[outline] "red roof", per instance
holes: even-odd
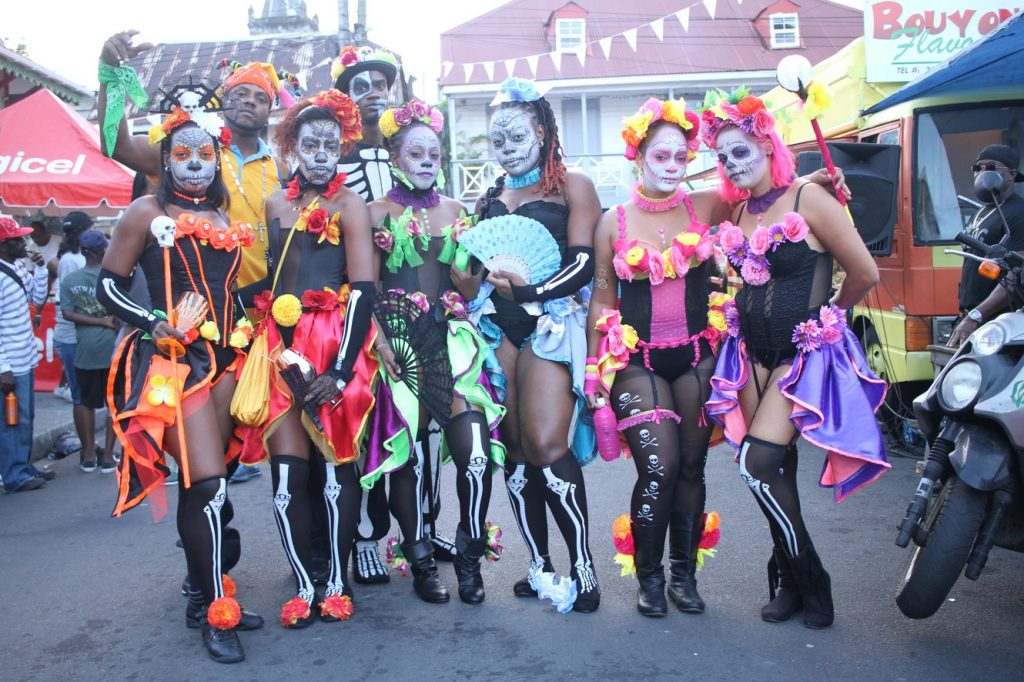
[[[706,3],[693,0],[651,0],[633,5],[622,0],[577,0],[563,3],[558,0],[513,0],[441,35],[442,86],[499,83],[509,75],[503,61],[517,57],[513,75],[541,80],[774,70],[782,56],[798,51],[814,63],[829,57],[863,32],[862,11],[822,0],[742,0],[716,0],[714,20],[710,17]],[[587,10],[586,27],[587,54],[582,67],[576,53],[563,52],[558,70],[547,54],[554,49],[548,24],[553,21],[553,15],[568,4]],[[766,16],[775,12],[798,12],[801,48],[792,50],[770,49],[767,38]],[[621,34],[638,28],[635,53]],[[674,14],[690,6],[688,31]],[[664,17],[662,41],[648,24]],[[608,59],[598,40],[614,35]],[[535,77],[524,57],[540,54]],[[477,63],[468,82],[462,64]],[[494,62],[493,78],[488,78],[482,62]]]
[[[43,89],[0,111],[0,204],[6,208],[19,207],[42,207],[52,203],[61,208],[94,209],[103,203],[112,208],[124,208],[129,204],[134,173],[100,153],[98,130],[48,90]]]

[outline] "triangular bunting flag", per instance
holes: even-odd
[[[487,62],[483,62],[482,65],[485,71],[487,78],[490,83],[494,81],[494,61],[489,61]]]
[[[525,58],[530,69],[532,78],[536,78],[537,67],[540,55],[532,55]]]
[[[628,30],[622,34],[633,51],[636,52],[637,46],[637,36],[638,28],[633,28]]]
[[[587,54],[587,46],[588,45],[584,44],[574,50],[574,52],[580,63],[580,67],[585,67],[585,63]]]
[[[715,19],[717,0],[703,0],[703,3],[708,12],[711,19]]]
[[[464,79],[467,83],[470,81],[472,73],[474,69],[475,64],[471,63],[467,64],[463,64],[462,66],[464,74]]]
[[[442,78],[446,78],[450,73],[454,67],[454,63],[446,61],[442,65]]]
[[[650,26],[655,34],[659,41],[663,41],[664,31],[664,18],[660,18],[650,23]]]
[[[553,51],[555,52],[548,53],[553,65],[556,72],[560,72],[561,65],[561,61],[562,53],[557,51]]]
[[[688,33],[689,23],[689,16],[690,8],[685,8],[675,13],[676,17],[682,26],[684,31]]]
[[[504,59],[504,65],[506,69],[506,77],[512,77],[514,73],[517,61],[517,59]]]
[[[604,54],[605,59],[609,59],[612,45],[613,36],[609,36],[598,40],[599,44]]]

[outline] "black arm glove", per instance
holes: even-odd
[[[351,291],[345,318],[342,338],[335,364],[330,373],[333,377],[343,379],[346,383],[351,379],[356,361],[361,350],[370,326],[376,292],[374,284],[368,281],[351,282]]]
[[[151,331],[153,326],[159,319],[149,310],[139,305],[129,294],[132,278],[115,274],[105,269],[101,269],[96,290],[96,298],[106,309],[125,322],[147,333]]]
[[[589,284],[593,277],[594,269],[594,260],[593,249],[589,247],[569,247],[566,252],[563,267],[552,276],[538,284],[521,285],[512,285],[513,299],[518,303],[524,303],[550,300],[564,297],[572,294]]]

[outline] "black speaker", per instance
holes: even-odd
[[[900,162],[900,149],[899,145],[843,142],[828,142],[828,146],[834,165],[842,169],[853,196],[849,202],[849,207],[855,226],[872,254],[884,256],[891,255],[892,235],[897,215]],[[798,154],[798,175],[806,175],[823,167],[822,154],[818,151],[809,151]]]

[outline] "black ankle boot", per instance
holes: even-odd
[[[705,611],[705,603],[697,591],[696,578],[697,559],[704,518],[703,514],[696,514],[673,512],[669,530],[669,555],[670,575],[668,585],[668,596],[681,612],[697,614]]]
[[[195,592],[189,592],[186,610],[186,627],[190,629],[199,629],[201,626],[201,620],[200,616],[205,614],[201,593]],[[241,610],[241,619],[235,629],[239,631],[249,631],[259,629],[264,625],[264,618],[243,608]]]
[[[788,559],[803,602],[804,616],[804,625],[809,628],[818,629],[829,627],[834,621],[834,607],[832,597],[830,576],[822,565],[820,559],[812,545],[808,545],[799,555]]]
[[[434,557],[434,551],[431,541],[427,536],[413,543],[402,543],[401,549],[409,565],[414,578],[413,583],[414,590],[421,599],[428,603],[447,603],[450,598],[449,592],[440,580]]]
[[[210,658],[219,663],[236,663],[244,660],[245,655],[236,629],[219,630],[210,625],[206,619],[205,609],[200,616],[200,626],[204,645]]]
[[[456,543],[457,552],[453,565],[459,584],[458,591],[460,599],[466,604],[479,604],[483,602],[485,597],[484,587],[480,567],[480,561],[486,549],[487,537],[471,538],[459,524],[456,536]]]
[[[518,597],[529,598],[537,598],[537,592],[530,583],[530,578],[534,571],[541,572],[554,573],[555,571],[549,556],[543,556],[543,563],[539,568],[535,565],[531,565],[531,571],[525,576],[514,583],[513,588],[514,595]]]
[[[768,622],[784,622],[803,609],[803,601],[790,566],[790,562],[784,551],[779,547],[775,547],[771,558],[768,563],[768,570],[770,601],[761,610],[762,619]]]
[[[662,564],[666,527],[664,523],[652,525],[641,525],[634,523],[632,528],[635,552],[636,573],[639,585],[637,593],[637,609],[641,614],[651,617],[661,617],[667,615],[667,603],[665,595],[665,576]]]
[[[434,556],[434,560],[440,562],[453,562],[457,552],[454,542],[439,533],[434,532],[428,535],[433,547]]]

